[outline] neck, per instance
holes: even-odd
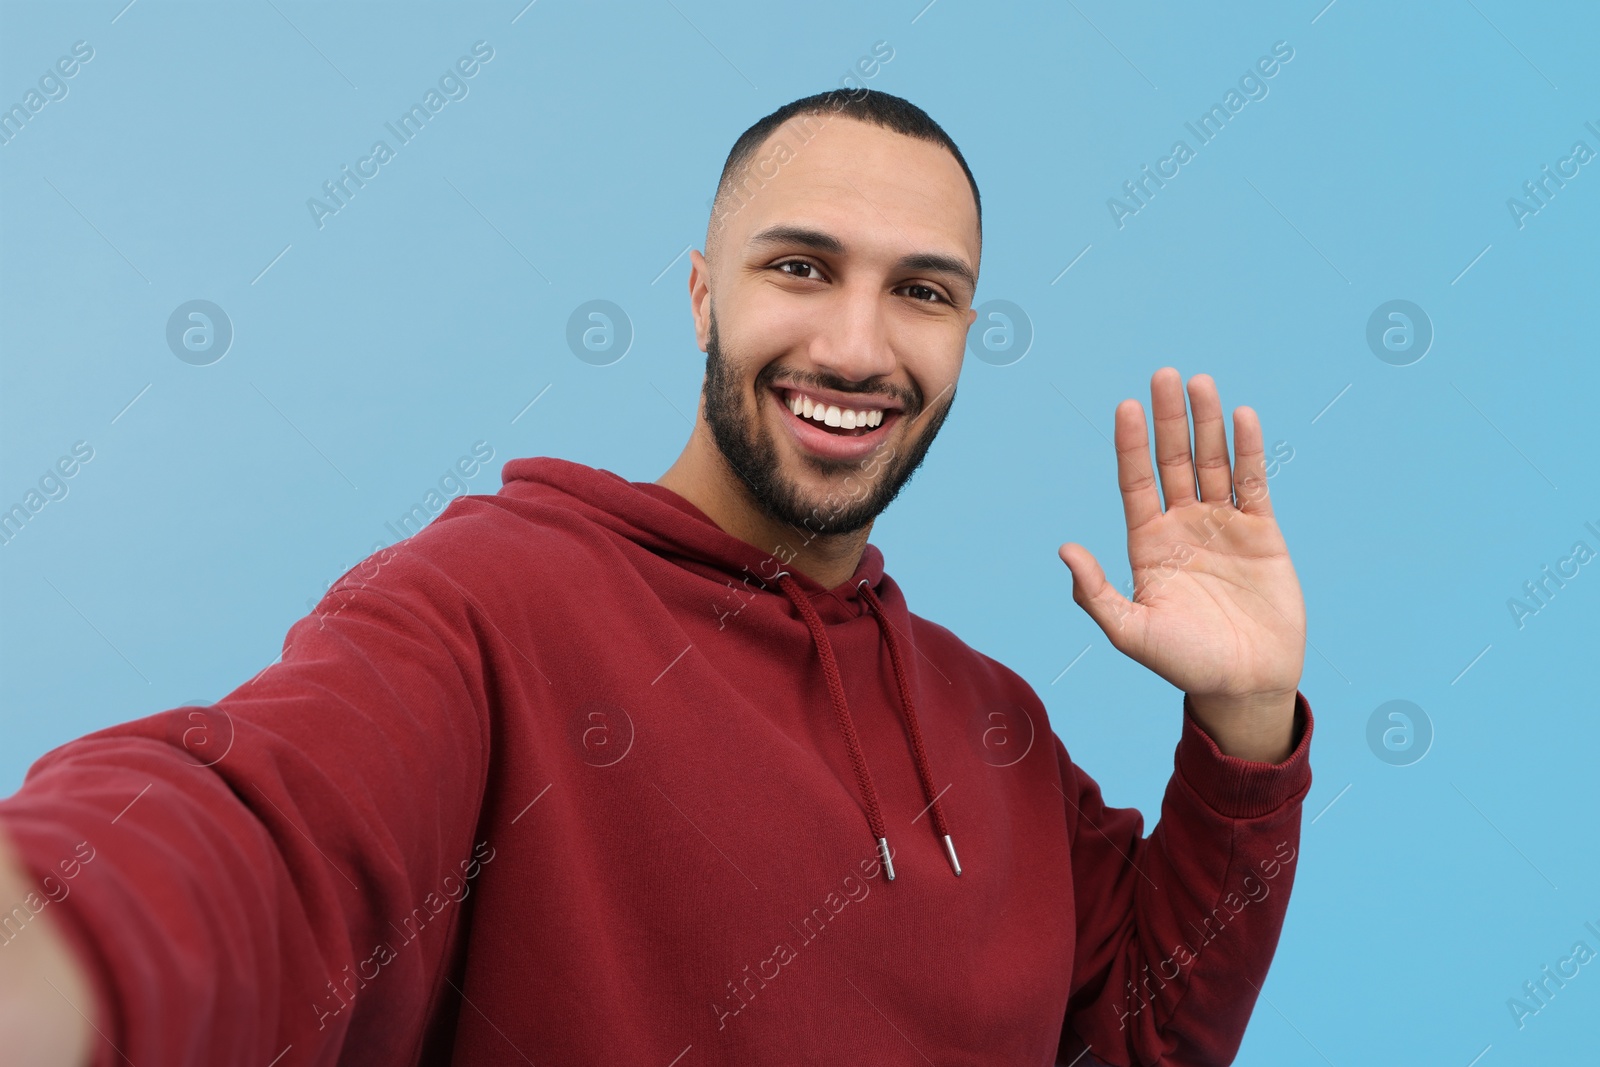
[[[846,582],[854,574],[869,538],[871,524],[849,534],[819,534],[770,517],[756,507],[747,488],[714,445],[705,423],[697,421],[689,442],[677,460],[656,482],[693,503],[725,532],[761,550],[776,554],[787,569],[801,573],[830,590]]]

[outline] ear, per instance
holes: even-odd
[[[698,347],[702,352],[706,351],[709,337],[710,321],[709,265],[701,251],[690,249],[691,270],[688,280],[690,300]]]

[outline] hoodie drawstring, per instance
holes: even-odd
[[[913,747],[914,758],[929,806],[934,827],[944,846],[955,875],[959,877],[962,873],[934,783],[911,693],[909,682],[893,626],[889,621],[880,600],[863,579],[857,587],[875,614],[890,653]]]
[[[844,736],[866,810],[867,819],[889,881],[895,877],[880,805],[848,707],[840,673],[822,621],[804,593],[785,571],[777,577],[777,582],[802,616],[814,639],[838,723]],[[908,677],[894,632],[881,602],[863,579],[857,587],[874,614],[889,651],[912,745],[912,753],[924,794],[928,800],[935,832],[940,838],[955,875],[959,877],[962,873],[934,784],[911,693]]]

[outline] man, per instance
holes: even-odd
[[[1182,382],[1170,367],[1151,380],[1163,503],[1156,490],[1140,403],[1117,407],[1116,440],[1136,595],[1121,598],[1082,545],[1062,545],[1076,599],[1119,649],[1184,691],[1184,726],[1159,823],[1146,839],[1138,811],[1111,808],[1050,731],[1042,703],[1020,677],[910,610],[867,534],[917,467],[953,401],[979,265],[978,191],[956,146],[922,111],[895,96],[863,90],[806,97],[760,121],[733,146],[688,287],[707,370],[699,416],[683,455],[653,484],[549,457],[508,462],[499,494],[458,499],[432,526],[354,567],[287,636],[282,659],[209,708],[181,708],[93,733],[43,756],[0,812],[16,853],[0,888],[16,901],[0,952],[0,1008],[35,1062],[112,1064],[629,1063],[1225,1064],[1232,1059],[1275,947],[1294,873],[1312,719],[1298,685],[1303,659],[1303,601],[1266,495],[1260,427],[1253,412],[1236,408],[1231,466],[1216,388],[1204,375],[1188,381],[1196,421],[1192,458]]]

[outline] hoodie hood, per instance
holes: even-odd
[[[804,623],[811,637],[810,651],[832,704],[842,745],[848,750],[867,826],[889,879],[895,876],[878,794],[863,754],[827,628],[872,613],[889,654],[909,742],[908,757],[915,766],[928,807],[930,824],[956,877],[962,873],[923,742],[911,680],[901,645],[912,643],[898,591],[884,573],[882,551],[868,542],[850,579],[831,589],[802,573],[785,566],[781,557],[760,549],[722,530],[705,512],[675,492],[653,482],[632,482],[613,472],[554,457],[530,457],[511,460],[502,467],[502,496],[566,509],[590,523],[720,585],[730,585],[729,614],[742,610],[741,599],[778,597],[790,615]],[[893,613],[883,600],[886,595],[903,610]]]
[[[763,578],[770,587],[775,572],[782,569],[780,559],[722,530],[708,515],[684,497],[654,482],[631,482],[613,472],[550,456],[510,459],[501,470],[506,495],[553,504],[569,509],[583,518],[690,570],[722,582],[729,578],[737,585],[749,576],[751,589],[760,589]],[[852,578],[831,590],[799,571],[790,571],[797,586],[813,600],[821,618],[830,625],[863,615],[869,608],[857,590],[862,579],[876,593],[884,581],[883,558],[879,549],[868,542]]]

